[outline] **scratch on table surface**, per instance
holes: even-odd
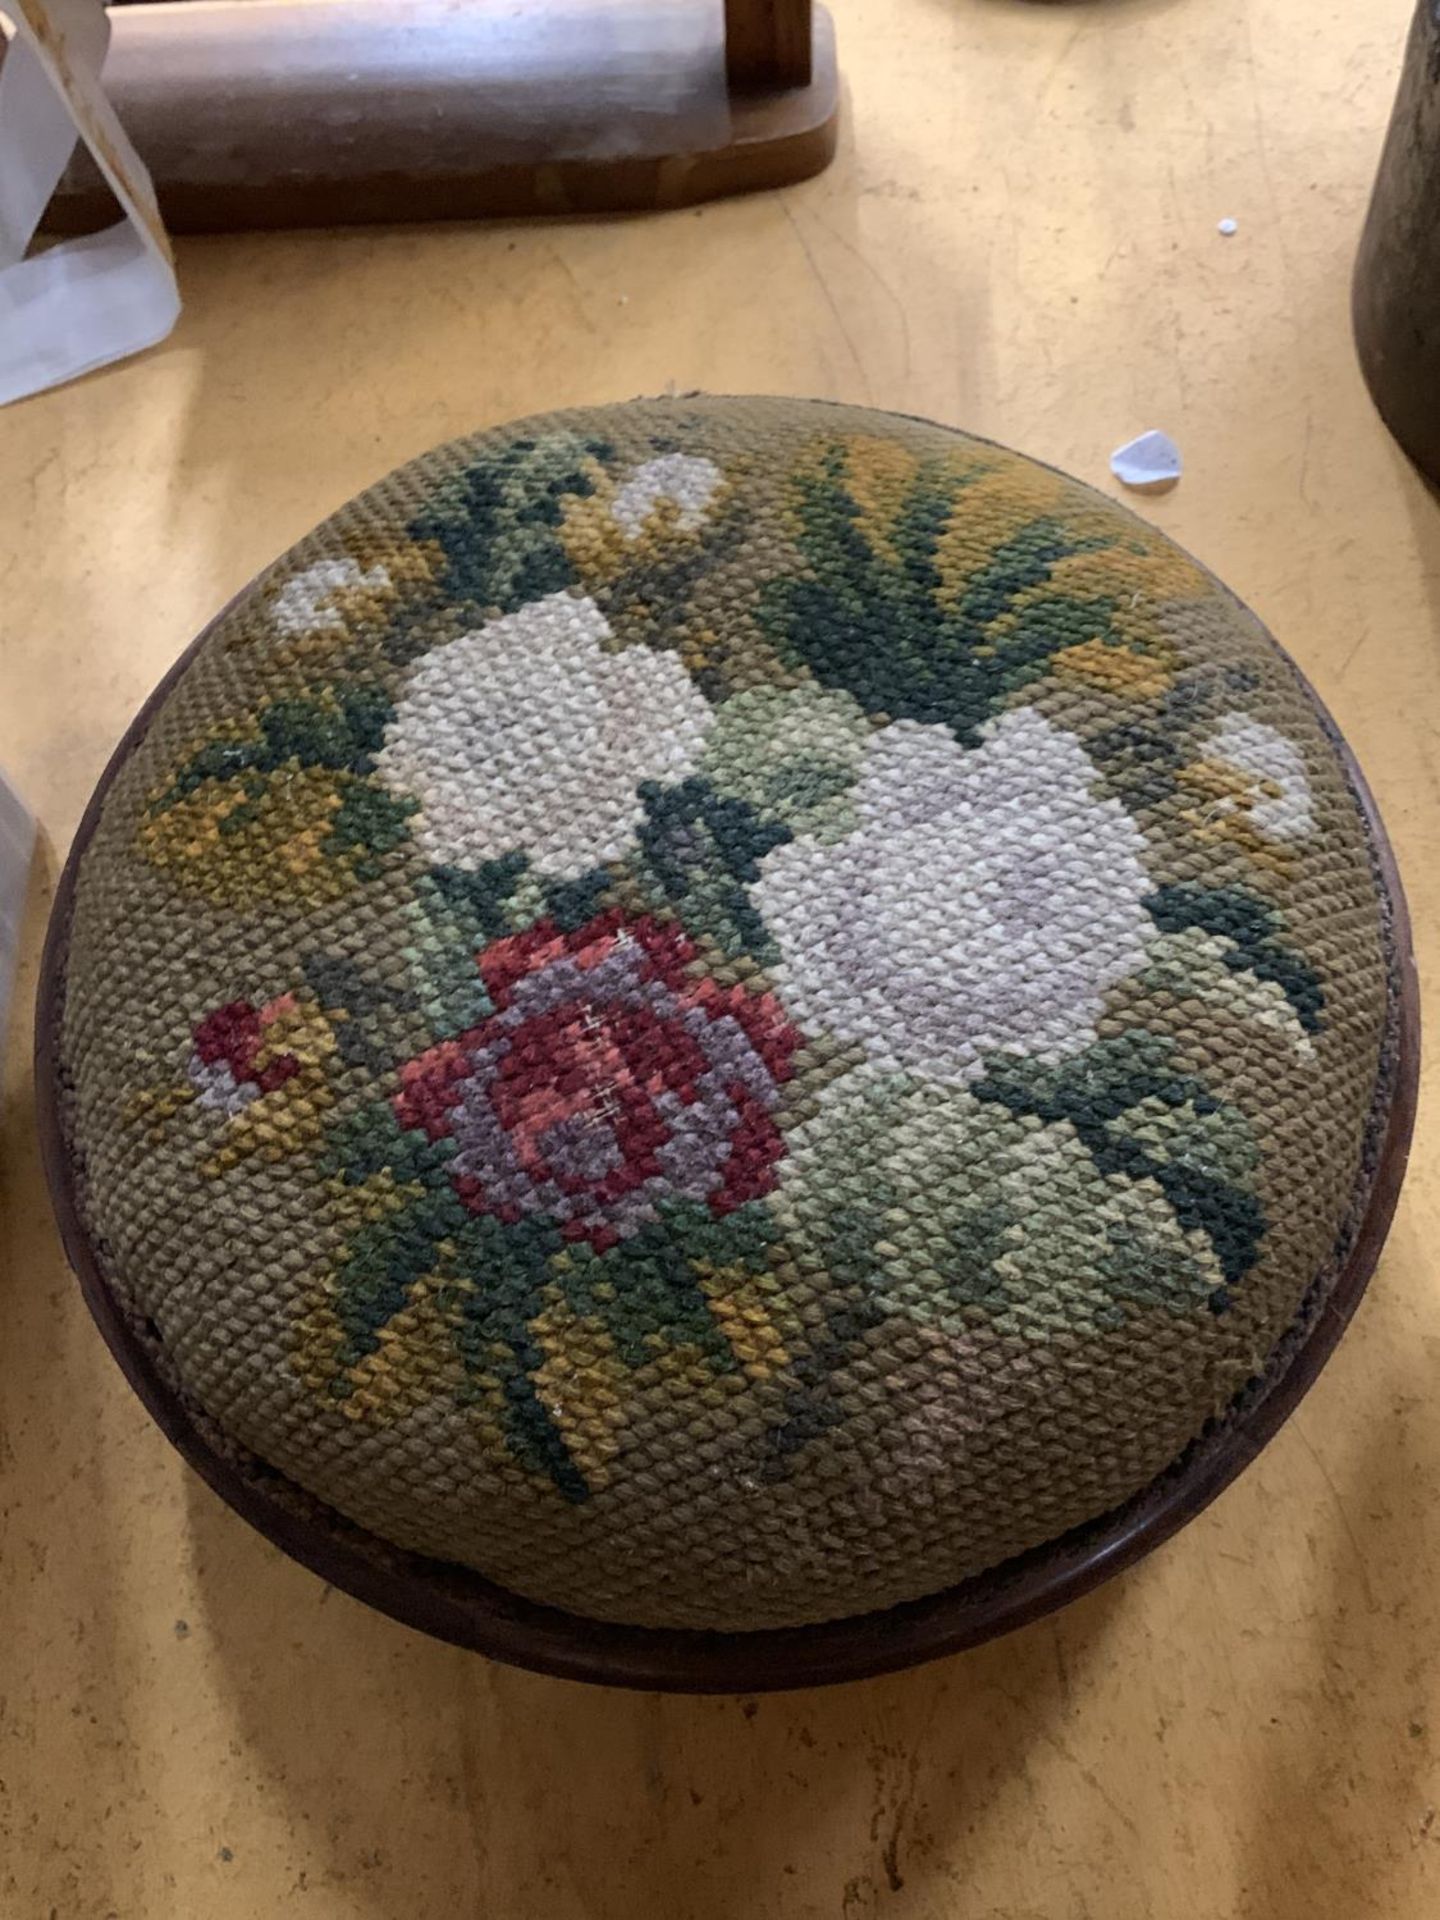
[[[1298,480],[1298,491],[1300,499],[1308,506],[1314,507],[1314,503],[1309,494],[1307,486],[1311,451],[1314,429],[1313,415],[1307,412]]]
[[[1292,1416],[1291,1424],[1301,1443],[1314,1463],[1328,1491],[1340,1518],[1359,1573],[1359,1579],[1368,1611],[1375,1612],[1376,1604],[1374,1594],[1370,1585],[1367,1558],[1362,1549],[1344,1502],[1320,1454],[1311,1442],[1299,1417]]]
[[[903,354],[903,375],[908,378],[911,371],[911,339],[909,321],[904,302],[868,255],[812,211],[811,217],[816,226],[853,258],[879,287],[892,306],[900,322]]]
[[[1169,304],[1170,324],[1167,335],[1169,357],[1173,368],[1177,393],[1182,409],[1188,409],[1190,397],[1185,361],[1184,300],[1172,285]],[[1181,198],[1174,163],[1167,163],[1167,177],[1170,205],[1174,216],[1178,221]]]
[[[889,1890],[893,1893],[901,1891],[906,1883],[900,1867],[900,1846],[915,1798],[920,1764],[920,1753],[918,1749],[909,1755],[903,1784],[891,1801],[889,1834],[881,1848],[881,1860]]]
[[[1287,281],[1290,277],[1290,263],[1283,219],[1280,214],[1277,194],[1269,156],[1263,103],[1258,83],[1254,38],[1249,10],[1241,9],[1241,21],[1244,35],[1243,56],[1249,94],[1256,153],[1277,248]],[[1293,309],[1289,317],[1294,325]]]
[[[822,293],[847,348],[863,387],[866,404],[874,404],[867,372],[846,322],[843,311],[815,257],[810,245],[788,202],[787,196],[782,192],[777,195],[780,207],[804,255],[812,277]]]
[[[1343,681],[1371,636],[1369,626],[1363,626],[1359,635],[1337,671],[1336,682]]]
[[[881,1730],[871,1742],[870,1765],[874,1786],[869,1838],[879,1849],[879,1861],[885,1885],[892,1895],[901,1891],[906,1883],[901,1847],[914,1839],[910,1831],[919,1793],[921,1768],[929,1752],[932,1732],[945,1690],[941,1686],[932,1693],[923,1720],[912,1734],[897,1727],[888,1733]]]
[[[53,471],[58,470],[61,484],[60,495],[62,503],[66,496],[69,479],[76,476],[67,474],[62,461],[61,451],[58,446],[52,446],[25,479],[31,511],[38,514],[41,506],[40,499],[41,482]]]
[[[1051,1749],[1072,1769],[1078,1779],[1091,1790],[1112,1815],[1138,1843],[1143,1839],[1136,1821],[1114,1797],[1093,1769],[1084,1764],[1061,1737],[1048,1728],[1032,1724],[1029,1730],[1033,1736]],[[1018,1712],[1025,1713],[1028,1704],[1024,1696],[1002,1686],[995,1688]]]
[[[1036,92],[1035,99],[1037,107],[1045,104],[1054,83],[1086,31],[1086,24],[1083,19],[1077,21],[1060,47],[1045,74]]]
[[[1072,1695],[1071,1681],[1064,1645],[1064,1630],[1058,1616],[1052,1614],[1050,1625],[1052,1643],[1062,1706],[1068,1712],[1071,1705]]]
[[[560,248],[548,240],[545,243],[545,253],[560,270],[570,287],[572,292],[576,317],[589,333],[594,334],[597,330],[594,322],[587,310],[585,290]]]

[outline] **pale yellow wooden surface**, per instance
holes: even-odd
[[[1109,486],[1105,457],[1120,439],[1157,424],[1175,433],[1189,462],[1181,489],[1147,510],[1252,601],[1303,663],[1353,740],[1388,816],[1411,892],[1423,965],[1440,934],[1440,514],[1373,419],[1353,361],[1346,316],[1349,263],[1396,71],[1409,0],[837,0],[850,97],[841,158],[826,178],[781,196],[657,219],[493,231],[415,231],[192,242],[179,249],[186,316],[162,351],[0,415],[0,756],[37,806],[46,832],[6,1076],[4,1258],[0,1295],[0,1914],[7,1920],[469,1920],[741,1920],[882,1914],[910,1920],[1431,1920],[1440,1907],[1440,1405],[1436,1126],[1425,1111],[1409,1186],[1372,1294],[1321,1384],[1256,1467],[1176,1543],[1084,1604],[984,1652],[871,1685],[743,1703],[621,1696],[527,1676],[431,1644],[331,1592],[249,1533],[182,1468],[120,1381],[63,1266],[35,1169],[24,1025],[55,866],[118,732],[164,668],[225,597],[315,520],[392,464],[453,433],[543,407],[687,387],[834,395],[963,422]]]

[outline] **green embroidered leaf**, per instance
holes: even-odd
[[[1190,926],[1179,933],[1166,934],[1153,941],[1136,984],[1148,993],[1162,994],[1173,1006],[1202,1001],[1276,1033],[1299,1055],[1313,1058],[1314,1044],[1282,987],[1276,981],[1263,979],[1248,967],[1237,968],[1233,962],[1237,950],[1227,940]]]
[[[526,874],[529,863],[524,852],[514,851],[471,870],[445,866],[432,866],[418,884],[416,893],[427,913],[446,937],[457,939],[473,952],[509,930],[505,903]]]
[[[545,889],[547,915],[561,932],[571,932],[583,926],[600,912],[612,884],[611,875],[601,868],[596,868],[572,880],[553,882]]]
[[[1255,1263],[1266,1224],[1259,1198],[1247,1185],[1259,1155],[1244,1116],[1219,1102],[1198,1078],[1174,1070],[1171,1041],[1137,1030],[1054,1064],[998,1056],[972,1091],[978,1100],[997,1103],[1020,1115],[1034,1114],[1048,1124],[1067,1121],[1089,1150],[1099,1171],[1158,1183],[1183,1230],[1199,1229],[1210,1239],[1227,1289],[1239,1283]],[[1219,1312],[1229,1305],[1224,1289],[1210,1304]]]
[[[317,949],[303,956],[302,973],[321,1008],[331,1015],[338,1051],[345,1064],[372,1072],[384,1072],[392,1063],[394,1048],[385,1038],[390,1016],[412,1010],[414,997],[393,982],[384,987],[368,977],[361,965],[348,956]]]
[[[362,773],[370,770],[372,754],[382,745],[385,727],[394,712],[389,697],[382,688],[365,685],[347,688],[333,705],[328,702],[296,699],[279,702],[264,710],[259,718],[265,741],[255,763],[271,770],[292,761],[305,765],[322,765]]]
[[[335,1312],[346,1338],[337,1359],[346,1371],[377,1349],[382,1329],[408,1305],[414,1284],[436,1270],[438,1248],[449,1232],[464,1226],[463,1210],[449,1188],[438,1187],[411,1194],[403,1205],[359,1229],[351,1240],[337,1276]]]
[[[629,1367],[643,1367],[671,1344],[698,1346],[718,1371],[734,1369],[734,1357],[709,1311],[696,1263],[706,1258],[719,1265],[763,1264],[767,1222],[762,1207],[743,1208],[727,1221],[716,1222],[706,1209],[679,1204],[606,1253],[565,1240],[557,1222],[538,1217],[508,1225],[486,1216],[469,1216],[452,1237],[451,1257],[458,1271],[483,1279],[457,1293],[461,1316],[456,1345],[468,1370],[499,1378],[506,1401],[509,1441],[518,1458],[533,1469],[546,1472],[567,1500],[584,1501],[590,1491],[535,1383],[548,1358],[533,1329],[556,1289],[576,1312],[600,1320],[613,1339],[618,1357]],[[761,1217],[742,1224],[739,1212]]]
[[[509,613],[574,584],[575,573],[559,535],[565,497],[590,495],[595,488],[586,463],[613,458],[613,450],[603,441],[560,432],[540,439],[522,438],[482,457],[446,484],[435,501],[409,525],[412,538],[438,542],[448,562],[445,589],[448,597],[472,601],[483,609]]]
[[[388,1102],[339,1123],[331,1135],[332,1162],[350,1187],[385,1178],[376,1202],[389,1208],[353,1234],[335,1278],[335,1312],[344,1334],[333,1390],[340,1398],[353,1389],[349,1372],[378,1347],[385,1326],[411,1303],[417,1281],[437,1281],[437,1302],[453,1321],[456,1354],[469,1375],[500,1384],[510,1445],[524,1465],[547,1474],[568,1500],[587,1499],[589,1490],[536,1383],[548,1361],[537,1328],[558,1295],[576,1313],[602,1323],[622,1364],[640,1369],[676,1346],[696,1348],[717,1373],[735,1371],[738,1363],[710,1308],[703,1281],[708,1274],[765,1274],[776,1229],[765,1205],[753,1201],[718,1219],[704,1203],[661,1202],[654,1219],[608,1250],[566,1238],[560,1222],[541,1215],[509,1223],[468,1210],[449,1176],[455,1141],[430,1142],[421,1132],[403,1130]]]
[[[390,1174],[398,1185],[422,1187],[434,1192],[449,1190],[448,1164],[457,1147],[448,1136],[432,1143],[421,1131],[403,1129],[391,1103],[383,1100],[339,1120],[330,1131],[326,1165],[331,1172],[349,1185],[358,1185],[382,1172]]]
[[[1303,1028],[1310,1034],[1320,1030],[1325,997],[1317,973],[1307,960],[1280,944],[1280,916],[1262,901],[1238,888],[1212,889],[1189,883],[1162,887],[1144,902],[1153,920],[1163,933],[1178,933],[1193,927],[1229,943],[1224,963],[1235,971],[1249,971],[1262,981],[1272,981],[1284,992]]]
[[[864,514],[847,484],[844,447],[837,446],[795,484],[801,546],[811,574],[772,582],[762,602],[762,622],[792,661],[809,667],[823,684],[847,689],[867,712],[949,725],[964,745],[976,745],[979,729],[1009,693],[1035,676],[1054,653],[1108,633],[1114,604],[1105,599],[1081,600],[1057,592],[1017,607],[1017,601],[1043,587],[1060,559],[1114,544],[1113,539],[1076,535],[1052,517],[1038,517],[998,548],[954,603],[946,603],[937,555],[940,543],[967,486],[982,477],[983,467],[962,475],[934,465],[919,468],[885,543],[868,538]]]
[[[1186,753],[1177,740],[1160,728],[1136,717],[1087,738],[1086,745],[1091,756],[1104,770],[1109,784],[1131,811],[1160,805],[1175,793],[1178,775],[1186,763]]]
[[[808,835],[827,845],[845,836],[858,822],[851,799],[873,730],[859,704],[845,691],[807,683],[797,687],[749,687],[730,695],[718,708],[705,740],[699,772],[717,794],[745,802],[759,819],[785,825],[796,837]]]
[[[636,1368],[655,1358],[657,1351],[672,1344],[697,1345],[720,1372],[735,1369],[733,1353],[711,1314],[700,1280],[702,1271],[732,1269],[754,1274],[766,1272],[775,1229],[765,1206],[751,1202],[718,1220],[706,1206],[688,1201],[661,1202],[655,1219],[612,1248],[602,1253],[582,1242],[570,1244],[552,1264],[551,1277],[577,1312],[602,1318],[624,1363]]]
[[[291,830],[319,827],[324,831],[312,844],[331,863],[330,882],[373,879],[381,872],[379,857],[404,845],[418,801],[392,794],[370,778],[393,708],[384,688],[361,682],[334,698],[280,700],[260,711],[254,738],[213,740],[198,750],[148,810],[153,821],[183,818],[188,807],[210,807],[220,840],[248,844],[265,836],[265,821],[290,821]],[[303,813],[292,818],[303,793]]]
[[[1143,1113],[1136,1122],[1149,1157],[1145,1167],[1128,1147],[1128,1113],[1118,1086],[1104,1110],[1118,1127],[1095,1115],[1086,1140],[1068,1116],[1063,1080],[1027,1063],[1008,1062],[1019,1070],[1002,1091],[997,1076],[978,1101],[901,1075],[856,1074],[842,1093],[789,1133],[788,1176],[775,1209],[791,1258],[820,1263],[859,1321],[904,1317],[954,1338],[980,1323],[1001,1324],[1028,1341],[1118,1326],[1135,1305],[1188,1315],[1228,1300],[1221,1257],[1202,1225],[1181,1217],[1174,1198],[1224,1187],[1230,1166],[1207,1140],[1189,1156],[1167,1129],[1167,1117]]]
[[[809,1330],[807,1348],[792,1357],[784,1399],[785,1418],[765,1433],[760,1478],[771,1483],[789,1476],[794,1456],[816,1439],[844,1424],[849,1414],[835,1390],[834,1376],[864,1337],[882,1321],[884,1310],[878,1298],[859,1299],[837,1304],[833,1296],[827,1300],[821,1324]]]
[[[341,803],[325,845],[325,851],[338,859],[355,854],[354,870],[360,879],[374,879],[382,869],[375,856],[400,848],[409,836],[408,818],[418,810],[419,803],[409,797],[397,796],[370,782],[349,782],[342,791]]]
[[[643,860],[637,864],[640,884],[649,890],[656,904],[674,908],[690,931],[709,935],[730,958],[748,952],[764,965],[779,954],[747,890],[760,876],[760,862],[768,852],[792,839],[791,829],[781,822],[763,822],[745,801],[716,794],[706,779],[695,777],[669,788],[648,781],[639,788],[648,813],[637,833]]]
[[[164,811],[209,781],[228,781],[248,773],[267,774],[288,766],[321,767],[359,776],[368,775],[394,709],[387,691],[371,683],[360,683],[328,699],[285,699],[262,709],[257,717],[258,736],[248,739],[223,738],[199,748],[151,810]]]

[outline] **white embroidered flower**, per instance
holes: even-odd
[[[1239,790],[1225,793],[1216,798],[1212,812],[1221,817],[1241,816],[1269,839],[1288,840],[1303,837],[1313,829],[1313,805],[1303,757],[1297,745],[1274,727],[1239,711],[1227,714],[1200,750],[1204,761],[1240,774]]]
[[[278,591],[271,605],[271,617],[280,631],[289,634],[338,629],[344,625],[344,616],[334,603],[337,594],[358,589],[377,590],[391,585],[391,576],[382,564],[364,570],[350,555],[317,562],[291,576]]]
[[[945,727],[900,720],[874,736],[855,792],[859,828],[835,846],[801,837],[767,854],[753,895],[784,959],[775,976],[782,996],[801,1025],[861,1043],[874,1062],[954,1084],[979,1076],[989,1051],[1059,1055],[1092,1042],[1104,992],[1138,966],[1155,929],[1142,903],[1153,884],[1142,863],[1143,836],[1118,802],[1093,797],[1094,768],[1080,743],[1030,708],[1005,714],[985,727],[982,746],[967,752]]]
[[[616,491],[609,510],[628,540],[638,539],[660,501],[671,502],[676,509],[678,529],[688,532],[699,529],[724,479],[720,468],[708,458],[671,452],[649,460],[632,472]]]
[[[408,678],[376,762],[379,775],[391,789],[422,804],[412,830],[431,859],[471,870],[510,852],[521,851],[544,873],[573,878],[622,853],[644,809],[636,789],[642,781],[677,782],[695,766],[713,712],[676,657],[641,646],[613,652],[601,650],[610,628],[594,602],[562,591],[459,637],[423,655]]]

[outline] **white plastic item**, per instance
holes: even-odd
[[[1168,435],[1158,430],[1151,430],[1117,448],[1110,458],[1111,471],[1120,482],[1131,490],[1148,493],[1166,492],[1178,483],[1182,472],[1182,461],[1179,449]]]
[[[0,406],[152,346],[172,330],[180,307],[171,253],[148,178],[100,85],[110,26],[101,0],[0,0],[0,22],[11,26],[0,78]],[[83,139],[120,203],[124,218],[112,227],[26,255],[40,220],[79,137]]]

